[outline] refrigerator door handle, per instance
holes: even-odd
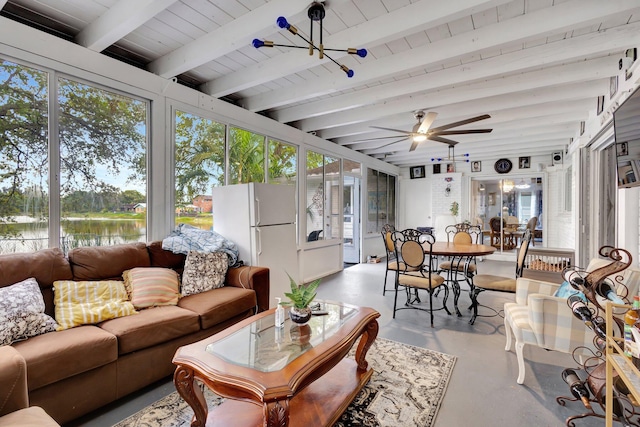
[[[260,214],[261,209],[260,208],[260,201],[258,197],[256,197],[254,198],[255,204],[254,210],[256,217],[256,226],[260,226],[261,225]]]
[[[261,230],[258,228],[256,228],[257,246],[257,254],[259,257],[262,253],[261,242],[261,234],[260,236]]]

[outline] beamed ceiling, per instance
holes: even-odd
[[[179,82],[262,115],[399,166],[428,163],[432,157],[447,155],[447,145],[429,140],[410,153],[408,140],[380,148],[390,140],[373,139],[397,134],[371,128],[375,126],[410,130],[415,123],[414,111],[438,112],[432,127],[488,113],[492,118],[459,128],[493,128],[493,133],[449,136],[458,142],[456,156],[467,152],[475,160],[509,156],[546,154],[566,147],[596,105],[598,96],[608,94],[610,77],[618,74],[618,62],[628,48],[640,45],[640,0],[329,0],[325,2],[324,43],[325,48],[367,48],[365,59],[332,51],[333,57],[356,73],[351,79],[331,61],[308,55],[308,50],[280,47],[255,49],[251,44],[254,38],[271,40],[276,43],[302,45],[304,41],[278,28],[276,18],[283,15],[305,35],[309,34],[307,11],[311,1],[291,0],[0,0],[1,15],[52,33],[91,49],[133,64],[166,78],[177,77]]]

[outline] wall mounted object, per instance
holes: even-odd
[[[494,168],[497,173],[504,174],[510,172],[513,166],[512,162],[509,159],[505,158],[501,158],[496,161],[494,165]]]
[[[410,168],[410,178],[413,179],[420,178],[424,178],[425,176],[425,167],[424,165],[422,166],[415,166]]]

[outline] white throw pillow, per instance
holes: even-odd
[[[56,330],[57,325],[54,319],[44,313],[45,305],[41,291],[35,278],[30,278],[9,286],[0,288],[0,345],[6,345],[35,336]]]

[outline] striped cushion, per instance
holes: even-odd
[[[85,324],[93,324],[113,318],[125,316],[136,313],[134,306],[128,301],[127,294],[122,281],[78,281],[55,281],[53,284],[54,292],[55,318],[59,326],[56,330],[62,330]]]
[[[136,309],[140,309],[157,306],[172,305],[176,305],[180,296],[179,291],[179,282],[177,273],[171,269],[156,267],[138,267],[123,272],[124,284],[130,297],[131,302]]]

